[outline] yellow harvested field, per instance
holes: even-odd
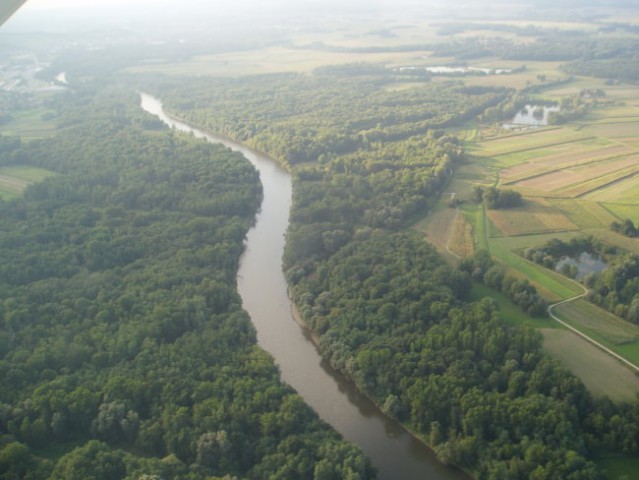
[[[622,140],[627,138],[636,139],[639,132],[639,119],[634,119],[634,121],[629,121],[613,123],[604,123],[589,125],[583,128],[582,131],[585,134],[607,137],[608,138]]]
[[[565,171],[554,171],[541,175],[536,176],[516,183],[517,186],[544,192],[554,192],[569,185],[578,184],[587,180],[589,178],[574,171],[567,170]]]
[[[561,193],[563,196],[574,197],[588,192],[632,174],[639,169],[639,156],[627,156],[593,163],[579,164],[561,169],[550,169],[547,173],[536,175],[514,183],[517,186],[540,191]]]
[[[475,153],[484,156],[492,156],[537,149],[548,147],[555,147],[580,142],[592,138],[592,134],[590,134],[565,128],[553,127],[540,129],[518,134],[512,134],[484,140]]]
[[[453,224],[448,243],[448,249],[460,257],[465,258],[472,256],[474,253],[473,229],[471,224],[464,215],[458,214]]]
[[[512,183],[555,170],[558,170],[590,164],[601,161],[610,160],[624,155],[628,155],[633,151],[625,145],[613,145],[603,148],[597,145],[589,147],[584,145],[577,149],[572,144],[569,152],[563,151],[558,152],[554,148],[551,155],[544,155],[534,156],[528,159],[528,162],[502,170],[500,175],[503,183]]]
[[[578,184],[574,184],[556,191],[564,196],[575,197],[580,197],[592,192],[593,194],[587,198],[599,201],[617,201],[629,199],[623,194],[620,198],[615,194],[601,198],[596,194],[599,189],[603,195],[607,189],[603,187],[611,188],[615,185],[624,184],[629,190],[638,184],[636,178],[639,173],[639,164],[630,167],[617,170],[607,174],[603,174],[600,170],[593,169],[593,178]]]
[[[612,222],[619,219],[603,206],[596,202],[577,199],[548,199],[549,203],[557,208],[567,215],[569,219],[581,229],[592,228],[608,228]]]
[[[569,369],[580,378],[591,393],[597,397],[607,396],[616,401],[633,400],[639,391],[639,378],[632,372],[615,359],[582,338],[567,330],[555,329],[542,329],[544,350],[557,359],[565,367]]]
[[[527,235],[554,232],[574,231],[580,229],[562,211],[552,205],[546,199],[527,199],[525,205],[519,208],[492,210],[487,211],[489,220],[506,236]]]
[[[415,227],[418,230],[425,233],[428,241],[434,244],[440,252],[445,253],[451,230],[457,214],[457,210],[452,208],[442,207],[429,214],[424,221],[418,223]]]
[[[413,52],[353,53],[349,52],[333,52],[299,48],[270,47],[264,49],[241,52],[222,53],[213,55],[197,56],[183,62],[149,65],[132,67],[126,70],[133,73],[163,73],[169,75],[187,75],[232,77],[244,75],[250,75],[281,72],[292,72],[309,73],[321,66],[362,62],[379,63],[413,63],[416,56],[427,54],[427,51]]]

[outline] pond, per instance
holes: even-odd
[[[608,263],[606,261],[596,254],[587,252],[582,252],[578,257],[571,257],[565,256],[560,258],[556,265],[555,269],[560,272],[562,272],[570,267],[575,274],[576,279],[581,280],[588,274],[603,271],[608,267]]]
[[[549,123],[549,117],[552,112],[557,112],[560,110],[558,106],[531,105],[527,104],[514,116],[510,124],[505,124],[503,127],[507,129],[512,129],[524,127],[534,127],[547,126]]]
[[[398,72],[423,71],[437,75],[499,75],[511,73],[512,69],[499,69],[464,66],[433,66],[431,67],[405,66],[394,69]]]

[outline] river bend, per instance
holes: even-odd
[[[238,290],[245,308],[256,328],[259,345],[273,356],[280,369],[282,380],[291,385],[320,416],[347,439],[360,447],[378,470],[380,480],[456,480],[469,479],[463,473],[444,466],[435,457],[432,451],[416,440],[394,421],[388,418],[366,397],[361,394],[350,381],[334,370],[323,360],[311,339],[310,333],[299,325],[293,318],[285,280],[282,270],[282,258],[292,199],[291,175],[271,158],[246,146],[204,132],[172,118],[164,113],[161,102],[150,95],[141,93],[141,105],[144,110],[156,116],[173,129],[190,133],[213,143],[221,143],[242,154],[258,169],[263,187],[264,198],[255,226],[248,231],[246,249],[241,259],[238,275]]]

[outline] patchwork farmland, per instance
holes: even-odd
[[[474,161],[459,168],[446,191],[468,201],[459,206],[459,215],[447,214],[448,225],[437,224],[437,232],[448,232],[447,251],[463,258],[483,247],[515,277],[528,279],[550,303],[578,297],[585,291],[577,282],[524,259],[520,253],[527,248],[541,245],[555,237],[565,241],[582,234],[592,235],[608,244],[629,252],[639,253],[639,239],[632,239],[611,231],[610,223],[630,219],[639,224],[639,105],[632,104],[639,95],[638,88],[612,86],[608,94],[609,104],[594,109],[582,120],[564,125],[517,132],[508,131],[494,126],[485,126],[472,130],[472,135],[460,133]],[[639,392],[639,384],[633,372],[602,350],[556,323],[551,327],[532,324],[544,335],[545,350],[580,377],[595,396],[607,395],[616,400],[631,399]],[[639,366],[639,328],[583,300],[560,305],[555,310],[568,324]],[[523,205],[515,208],[490,210],[469,200],[474,186],[506,188],[517,191],[522,195]],[[490,295],[499,302],[503,314],[513,320],[512,306],[496,292]],[[558,90],[556,99],[575,92],[564,86]],[[440,238],[439,247],[443,252],[445,242]],[[586,80],[581,79],[578,88],[584,88]],[[552,99],[553,91],[548,91],[546,97]],[[432,237],[433,229],[426,232]],[[595,88],[595,83],[585,88]]]
[[[607,231],[612,222],[629,218],[636,220],[639,208],[639,107],[632,108],[625,105],[621,108],[610,107],[595,111],[584,123],[495,136],[474,145],[471,150],[477,161],[493,172],[497,186],[519,191],[525,199],[524,206],[516,209],[488,211],[488,218],[497,236],[515,236],[557,232],[588,230],[590,234]]]

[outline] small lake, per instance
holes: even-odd
[[[564,256],[558,261],[555,269],[560,272],[564,266],[567,265],[577,268],[577,272],[576,279],[581,280],[589,273],[596,273],[605,270],[608,266],[607,262],[597,255],[586,252],[582,252],[578,257],[572,257]]]
[[[403,66],[395,69],[395,71],[401,72],[420,71],[425,71],[433,74],[444,75],[472,75],[476,74],[483,75],[498,75],[511,73],[513,71],[509,69],[498,69],[463,66],[434,66],[430,67],[412,66]]]
[[[67,85],[68,83],[66,76],[66,72],[62,72],[55,76],[55,80],[60,83],[63,84]]]
[[[526,105],[513,117],[513,118],[510,124],[502,126],[507,129],[514,129],[522,127],[534,127],[547,126],[549,123],[549,115],[554,112],[558,112],[560,110],[558,106]]]

